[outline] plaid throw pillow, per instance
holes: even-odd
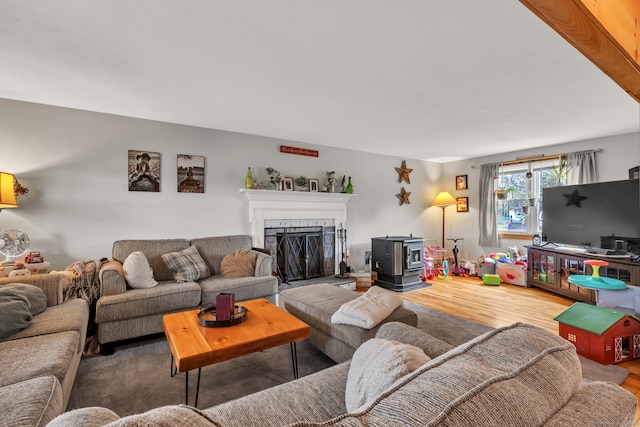
[[[195,246],[191,246],[179,252],[173,252],[161,255],[162,259],[174,274],[174,279],[178,282],[195,281],[204,278],[209,277],[211,274],[209,269],[205,262],[200,255]]]

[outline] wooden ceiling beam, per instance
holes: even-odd
[[[640,1],[636,0],[519,0],[524,5],[545,22],[590,60],[638,102],[640,101]]]

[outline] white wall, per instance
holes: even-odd
[[[499,249],[478,247],[478,179],[481,165],[533,154],[553,154],[596,148],[605,149],[598,156],[598,174],[601,181],[626,179],[628,169],[640,164],[640,138],[637,133],[450,163],[443,165],[407,159],[407,167],[412,168],[411,184],[399,183],[396,170],[404,159],[235,133],[135,119],[0,99],[0,170],[15,173],[22,184],[30,188],[29,196],[18,199],[19,208],[0,211],[0,230],[15,228],[23,229],[31,238],[31,250],[40,250],[54,269],[61,269],[77,260],[110,257],[112,244],[115,239],[191,237],[248,233],[245,196],[237,190],[243,187],[247,167],[251,165],[258,179],[266,179],[265,167],[271,166],[292,177],[303,175],[323,181],[327,170],[335,170],[338,176],[351,175],[357,196],[349,202],[349,222],[347,226],[352,267],[356,270],[364,269],[364,251],[369,250],[371,237],[390,235],[412,235],[441,241],[441,209],[429,206],[439,191],[448,190],[453,196],[469,196],[469,213],[457,213],[454,206],[446,207],[446,238],[465,238],[459,244],[461,259],[474,259],[481,255],[516,244],[521,247],[530,241],[502,241]],[[162,187],[160,193],[129,192],[127,188],[127,153],[129,149],[156,151],[162,154]],[[206,158],[206,192],[202,194],[176,193],[176,154],[202,155]],[[316,158],[279,153],[279,144],[319,150],[320,156]],[[468,174],[469,191],[455,191],[455,175]],[[409,205],[400,206],[396,197],[402,185],[411,193]],[[450,253],[452,242],[444,244]]]
[[[235,133],[191,127],[0,99],[0,170],[15,173],[22,185],[30,188],[28,196],[18,199],[19,208],[0,211],[0,230],[15,228],[23,229],[31,237],[31,250],[39,250],[55,269],[62,269],[76,260],[84,260],[111,256],[112,242],[118,239],[191,237],[247,233],[246,199],[238,190],[243,187],[247,168],[252,167],[257,179],[266,179],[265,167],[271,166],[292,177],[303,175],[324,181],[326,171],[335,170],[337,176],[351,175],[357,197],[349,202],[348,234],[352,267],[356,270],[364,269],[364,251],[369,250],[371,237],[386,235],[412,235],[428,238],[440,238],[440,209],[428,207],[438,192],[442,165],[407,159],[407,167],[412,168],[411,184],[397,183],[398,175],[394,167],[400,167],[403,159]],[[161,152],[161,193],[129,192],[127,186],[127,153],[129,149]],[[204,194],[176,193],[176,154],[205,155],[206,181]],[[279,153],[280,144],[319,150],[320,156],[316,158]],[[410,203],[400,207],[395,195],[403,184],[411,193]]]
[[[461,259],[477,259],[480,255],[498,251],[506,252],[507,248],[516,244],[524,254],[524,246],[531,244],[530,239],[522,240],[501,239],[499,248],[480,247],[478,243],[479,233],[479,183],[480,165],[515,159],[519,157],[535,155],[551,155],[600,148],[604,151],[597,154],[597,167],[598,181],[602,182],[628,179],[628,169],[640,165],[640,134],[634,133],[569,143],[529,150],[507,153],[500,155],[449,163],[444,166],[442,179],[443,187],[455,197],[469,196],[469,213],[457,213],[454,206],[447,208],[446,234],[448,238],[463,237],[464,241],[458,243]],[[468,174],[469,191],[455,191],[455,175]],[[450,251],[452,247],[452,242],[448,241],[446,247]]]

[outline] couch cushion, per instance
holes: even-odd
[[[154,287],[158,284],[153,275],[153,271],[148,261],[143,252],[139,251],[135,251],[128,255],[122,265],[124,275],[129,287],[137,289]]]
[[[190,243],[196,247],[208,266],[212,274],[219,274],[220,270],[220,264],[222,260],[226,255],[234,252],[240,249],[252,249],[252,241],[251,236],[245,235],[234,235],[232,236],[221,236],[192,239]]]
[[[85,299],[73,298],[59,305],[50,307],[42,313],[34,317],[28,327],[5,339],[16,339],[67,331],[77,331],[80,338],[78,341],[78,354],[83,350],[89,316],[89,306]]]
[[[13,283],[6,285],[0,285],[0,289],[13,289],[25,295],[30,304],[30,311],[33,316],[35,316],[45,311],[47,307],[47,297],[42,289],[34,285],[22,283]]]
[[[355,348],[369,339],[374,337],[381,324],[386,322],[399,321],[413,326],[417,326],[417,315],[404,307],[400,307],[394,311],[379,325],[370,329],[364,329],[356,326],[333,324],[330,316],[346,302],[357,298],[362,294],[328,284],[316,284],[280,291],[283,306],[287,311],[311,326],[313,335],[313,328],[317,329],[330,336]]]
[[[162,281],[173,280],[173,273],[161,258],[162,254],[179,251],[189,247],[189,241],[185,239],[151,239],[145,240],[142,239],[138,240],[120,240],[114,242],[112,255],[114,259],[122,264],[128,255],[135,251],[139,251],[143,252],[149,263],[154,273],[155,280]]]
[[[437,358],[400,380],[361,412],[332,420],[322,425],[385,425],[391,417],[395,425],[465,425],[484,426],[507,425],[517,426],[542,425],[567,403],[579,387],[581,379],[581,367],[574,345],[540,328],[523,324],[515,324],[485,334]]]
[[[220,426],[196,408],[185,405],[174,405],[156,408],[141,414],[130,415],[108,424],[104,427],[131,427],[154,426],[181,426],[204,427],[211,427]]]
[[[243,427],[247,426],[264,427],[278,427],[297,423],[303,420],[310,423],[327,421],[346,412],[345,401],[345,383],[349,368],[349,362],[344,362],[329,368],[301,377],[297,380],[282,384],[233,400],[204,409],[204,413],[226,427]]]
[[[121,418],[116,413],[109,409],[101,407],[86,407],[68,411],[61,414],[48,424],[47,427],[67,427],[71,426],[86,427],[102,427],[111,422],[119,420]]]
[[[278,294],[278,287],[277,278],[272,276],[252,277],[227,278],[220,275],[215,275],[197,282],[202,290],[202,299],[201,303],[204,305],[211,303],[215,303],[216,295],[221,292],[231,292],[235,294],[235,302],[253,299],[270,297]]]
[[[2,357],[2,369],[0,369],[0,385],[11,384],[41,376],[54,375],[62,384],[74,357],[77,353],[79,334],[75,331],[69,331],[0,342],[0,353]]]
[[[220,273],[223,277],[250,277],[255,276],[255,270],[257,253],[253,251],[245,249],[241,249],[225,256],[221,262]]]
[[[124,293],[115,295],[103,296],[96,302],[96,312],[95,321],[99,323],[129,319],[151,315],[167,313],[197,307],[201,300],[201,290],[199,284],[192,282],[160,281],[157,287],[142,289],[131,289]]]
[[[162,258],[174,274],[174,279],[179,282],[196,281],[210,276],[210,270],[194,246],[190,246],[190,247],[178,252],[173,252],[162,255]]]
[[[370,404],[383,392],[399,379],[412,372],[430,360],[423,350],[412,345],[391,340],[372,338],[360,346],[355,352],[351,362],[346,384],[345,401],[346,407],[349,412],[356,412],[362,407]]]
[[[54,376],[46,375],[0,387],[0,410],[1,418],[0,425],[7,426],[44,426],[58,415],[64,411],[62,390],[59,382]]]

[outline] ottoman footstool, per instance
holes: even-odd
[[[364,342],[374,337],[380,325],[389,322],[400,322],[413,326],[417,326],[417,314],[403,307],[399,307],[380,323],[371,329],[365,329],[355,326],[331,323],[331,316],[345,303],[359,297],[361,293],[342,288],[329,284],[315,284],[281,291],[279,295],[283,308],[296,317],[310,325],[311,330],[310,343],[337,363],[350,359],[357,348]]]

